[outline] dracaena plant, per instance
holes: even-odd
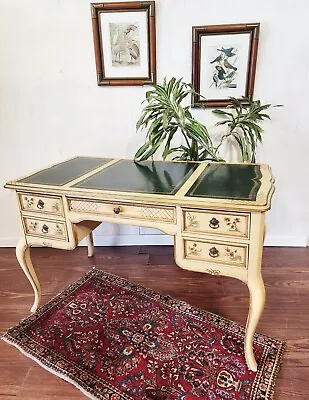
[[[181,79],[172,78],[168,82],[165,78],[162,85],[154,85],[154,88],[146,93],[145,105],[140,118],[136,125],[137,132],[141,129],[147,129],[146,141],[138,150],[135,155],[135,159],[139,161],[149,159],[162,145],[163,151],[162,158],[166,159],[170,154],[173,160],[202,160],[223,161],[218,155],[206,127],[195,119],[189,111],[190,105],[187,106],[183,105],[183,101],[194,92],[191,84],[186,83]],[[185,143],[177,147],[172,147],[172,141],[176,134],[182,134]]]
[[[266,119],[270,119],[270,116],[265,111],[272,107],[279,107],[282,105],[261,104],[260,100],[255,101],[245,97],[241,98],[248,104],[245,107],[238,99],[231,97],[231,104],[224,110],[217,109],[213,110],[213,113],[224,118],[224,120],[216,123],[217,126],[228,125],[228,132],[222,135],[216,150],[218,152],[223,142],[230,139],[234,140],[240,151],[243,162],[256,162],[256,151],[258,143],[262,143],[262,134],[263,130],[260,125],[261,122]]]

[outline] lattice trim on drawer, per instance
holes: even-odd
[[[174,221],[174,211],[171,209],[150,208],[148,207],[141,207],[141,213],[143,217],[158,220],[163,220]]]
[[[98,211],[97,210],[97,204],[94,202],[79,201],[75,200],[71,200],[70,203],[70,209],[74,211],[94,212]]]

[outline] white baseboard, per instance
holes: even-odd
[[[16,247],[17,244],[19,239],[18,237],[9,237],[7,238],[0,238],[0,247]]]
[[[141,245],[174,245],[174,240],[173,236],[166,235],[162,234],[157,234],[153,235],[153,234],[148,235],[142,234],[144,235],[120,235],[117,237],[113,236],[109,236],[99,235],[94,236],[94,242],[95,246],[120,246]]]
[[[266,236],[264,243],[264,246],[277,247],[304,247],[308,246],[308,242],[309,238],[306,236]]]
[[[94,242],[95,246],[119,246],[142,245],[174,245],[173,236],[152,234],[147,235],[143,234],[144,235],[122,235],[116,236],[94,235]],[[264,246],[277,247],[306,247],[308,244],[308,237],[304,236],[267,236],[265,240]],[[0,247],[16,247],[19,238],[12,237],[10,238],[0,238]],[[84,240],[80,245],[85,245]]]

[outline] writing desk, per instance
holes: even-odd
[[[137,163],[131,160],[124,160],[87,157],[77,157],[46,168],[23,178],[9,182],[4,186],[16,192],[23,234],[16,248],[17,259],[34,290],[35,299],[31,311],[36,311],[40,300],[40,285],[30,258],[30,247],[35,245],[72,250],[102,222],[128,224],[156,228],[174,237],[175,262],[180,267],[188,270],[233,277],[247,284],[251,296],[245,336],[245,355],[248,367],[254,371],[258,370],[253,351],[253,337],[264,306],[265,292],[261,271],[261,263],[264,234],[264,214],[269,208],[274,189],[273,180],[269,167],[265,165],[228,163],[146,161]],[[90,256],[94,247],[90,246]]]

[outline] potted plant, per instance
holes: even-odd
[[[146,92],[145,106],[142,111],[141,116],[136,125],[136,130],[147,129],[146,142],[136,151],[135,160],[141,161],[149,158],[163,146],[162,158],[165,159],[172,154],[172,160],[217,161],[224,161],[220,155],[220,148],[225,141],[232,139],[238,145],[243,162],[256,162],[256,151],[258,143],[262,142],[262,129],[259,123],[266,119],[271,119],[265,111],[270,108],[271,104],[261,104],[260,100],[251,100],[247,98],[242,98],[247,102],[245,107],[238,99],[231,97],[231,103],[225,110],[215,109],[213,113],[225,119],[215,125],[220,126],[226,125],[228,129],[227,133],[222,134],[217,146],[214,145],[206,126],[196,120],[190,112],[190,105],[184,106],[183,101],[195,92],[191,84],[185,83],[182,79],[171,78],[168,82],[165,77],[162,85],[154,85],[153,89]],[[179,132],[184,137],[184,144],[172,148],[172,141]]]
[[[181,79],[172,78],[170,81],[164,80],[162,85],[154,85],[154,88],[146,93],[146,98],[143,103],[146,103],[139,120],[136,125],[137,131],[143,128],[147,129],[146,141],[144,145],[139,148],[135,155],[135,159],[139,161],[149,159],[158,149],[162,144],[164,147],[162,156],[165,160],[170,154],[174,160],[201,160],[222,161],[217,153],[206,127],[195,119],[189,111],[190,105],[184,107],[183,102],[187,96],[191,96],[194,91],[191,84],[186,83]],[[171,147],[173,138],[178,133],[183,135],[185,144],[175,147]]]

